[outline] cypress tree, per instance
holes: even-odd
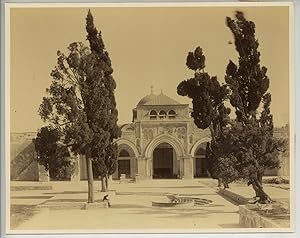
[[[236,166],[242,178],[248,180],[248,185],[252,185],[255,191],[258,202],[263,203],[271,202],[271,198],[264,192],[262,181],[262,177],[266,169],[278,168],[281,165],[278,157],[279,152],[284,151],[286,144],[285,140],[275,138],[273,135],[273,117],[270,110],[271,100],[271,95],[268,91],[270,83],[270,79],[267,75],[267,68],[260,65],[260,53],[258,49],[259,45],[255,35],[255,26],[254,22],[247,20],[242,12],[237,11],[234,19],[227,17],[226,22],[234,37],[234,43],[238,56],[238,65],[230,60],[227,67],[225,78],[226,83],[230,89],[229,99],[232,106],[234,107],[236,115],[236,123],[230,131],[232,140],[235,146],[232,150],[232,154],[237,161]]]
[[[205,70],[205,56],[201,47],[197,47],[193,52],[189,52],[186,60],[186,64],[188,68],[194,71],[194,77],[183,81],[177,86],[177,93],[182,96],[187,96],[192,99],[193,109],[191,115],[194,119],[194,122],[198,128],[204,129],[209,128],[210,130],[212,139],[210,143],[207,143],[206,156],[208,160],[208,171],[212,177],[219,180],[219,187],[221,184],[221,178],[225,186],[228,186],[228,183],[225,183],[226,179],[222,179],[221,174],[218,169],[219,158],[216,154],[216,149],[215,149],[217,138],[221,135],[229,120],[230,109],[224,106],[224,102],[227,98],[228,90],[225,85],[220,84],[216,76],[211,77]]]
[[[81,43],[74,42],[69,45],[67,56],[58,50],[57,66],[52,70],[51,75],[53,79],[51,86],[47,91],[50,95],[44,98],[39,110],[42,119],[49,122],[61,134],[61,141],[75,153],[85,155],[87,165],[88,183],[88,203],[94,202],[93,189],[93,168],[103,166],[102,170],[107,172],[100,174],[105,182],[105,178],[114,172],[115,168],[116,153],[112,153],[109,149],[117,147],[112,141],[120,136],[120,130],[117,124],[118,112],[116,108],[116,103],[114,95],[116,84],[112,76],[112,68],[108,53],[105,49],[101,35],[94,26],[93,19],[91,12],[89,10],[86,20],[87,39],[90,43],[90,47],[86,47]],[[99,163],[103,160],[106,163]],[[109,169],[104,167],[109,165]]]

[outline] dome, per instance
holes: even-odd
[[[157,95],[153,94],[153,93],[142,98],[137,105],[139,106],[144,105],[177,105],[181,104],[179,103],[173,99],[169,97],[161,92],[161,94]]]
[[[137,105],[144,105],[149,102],[155,100],[155,99],[157,96],[153,94],[149,94],[151,95],[147,95],[141,99]]]

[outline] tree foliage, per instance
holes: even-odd
[[[86,156],[87,160],[89,187],[90,192],[92,189],[92,165],[91,161],[94,161],[94,168],[100,160],[112,160],[112,162],[101,163],[101,166],[110,166],[107,168],[102,168],[101,176],[109,176],[114,170],[109,163],[115,164],[116,155],[112,153],[110,156],[106,156],[106,152],[115,147],[112,141],[120,136],[120,130],[117,125],[118,113],[114,93],[116,85],[112,75],[113,71],[109,55],[105,48],[101,33],[97,31],[93,21],[93,16],[89,10],[86,19],[87,41],[88,39],[90,47],[86,47],[81,43],[74,42],[69,45],[67,55],[58,50],[57,54],[57,66],[52,70],[51,75],[53,79],[51,86],[47,91],[49,96],[43,98],[39,111],[42,118],[58,131],[64,144],[68,145],[74,154],[82,154]],[[89,201],[92,201],[91,197],[93,193],[89,193]]]
[[[255,24],[251,21],[246,20],[243,13],[237,10],[235,20],[228,17],[226,18],[227,25],[233,34],[235,46],[239,56],[238,65],[234,64],[230,59],[226,72],[225,80],[228,86],[231,90],[230,101],[231,105],[235,108],[237,119],[245,125],[250,119],[256,119],[256,112],[261,103],[261,102],[269,87],[269,79],[267,75],[267,68],[260,65],[260,53],[258,50],[259,43],[255,36]]]
[[[273,136],[273,116],[270,111],[271,99],[271,95],[268,91],[270,81],[267,75],[267,68],[260,65],[260,53],[258,50],[259,43],[255,35],[255,24],[251,21],[246,20],[242,12],[237,11],[234,19],[227,17],[226,22],[233,35],[235,48],[238,53],[238,65],[230,60],[227,66],[225,78],[226,84],[221,86],[215,77],[210,78],[208,74],[204,72],[205,59],[199,46],[194,53],[189,53],[187,59],[187,64],[188,68],[195,70],[195,77],[182,82],[178,85],[178,94],[192,98],[193,102],[193,111],[192,116],[197,126],[202,129],[211,128],[212,140],[207,146],[207,156],[209,163],[209,168],[213,173],[213,177],[221,179],[227,184],[238,179],[246,179],[253,187],[259,202],[264,203],[271,201],[270,197],[264,192],[262,184],[262,176],[266,169],[278,168],[281,165],[278,157],[279,152],[284,151],[287,142],[283,139],[278,139]],[[232,120],[228,119],[230,110],[223,105],[227,99],[235,110],[236,118]]]
[[[177,88],[177,93],[182,96],[187,96],[192,99],[193,109],[191,116],[192,116],[197,127],[204,129],[209,128],[212,136],[212,142],[207,147],[207,158],[209,159],[208,168],[209,172],[213,178],[219,178],[218,157],[214,152],[212,154],[211,145],[215,144],[217,138],[227,124],[229,120],[230,109],[225,106],[224,103],[228,94],[228,90],[225,85],[220,84],[216,76],[211,77],[208,73],[204,71],[205,63],[205,57],[201,48],[197,47],[194,52],[189,52],[186,61],[187,68],[194,70],[194,77],[180,83]]]
[[[49,127],[42,127],[39,131],[36,138],[34,141],[35,149],[37,153],[37,161],[45,167],[46,171],[49,171],[50,178],[56,180],[65,180],[70,178],[73,172],[74,168],[73,160],[71,159],[70,154],[68,150],[65,146],[59,144],[60,136],[57,130],[53,128]]]
[[[230,102],[235,109],[237,122],[230,132],[234,138],[235,144],[238,149],[232,152],[238,161],[238,169],[242,177],[248,180],[253,187],[260,202],[265,203],[271,201],[270,197],[264,192],[262,184],[262,177],[266,169],[276,168],[280,166],[280,162],[278,156],[278,152],[284,150],[286,142],[273,136],[273,117],[270,110],[271,96],[268,92],[270,81],[267,75],[267,68],[260,65],[260,53],[258,50],[259,43],[255,35],[255,23],[245,19],[243,12],[237,11],[234,20],[228,17],[226,20],[227,25],[233,34],[235,46],[239,56],[237,65],[230,61],[227,67],[225,80],[231,92],[229,96]],[[258,112],[262,107],[262,113]]]

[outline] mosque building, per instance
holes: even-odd
[[[197,128],[190,116],[191,109],[188,104],[182,104],[169,97],[162,92],[156,96],[151,89],[151,93],[141,99],[133,110],[133,119],[132,123],[121,125],[122,137],[115,141],[118,145],[119,152],[117,169],[111,178],[118,179],[123,173],[128,178],[134,179],[137,175],[139,179],[174,178],[190,179],[194,177],[204,177],[208,176],[206,167],[205,156],[206,143],[210,140],[210,134],[209,130],[202,130]],[[84,160],[81,160],[81,168],[86,166]],[[86,174],[80,176],[86,178]],[[87,170],[84,167],[83,172]]]
[[[118,145],[118,160],[116,172],[112,175],[112,179],[118,179],[122,176],[128,179],[138,179],[142,180],[159,179],[191,179],[195,178],[208,177],[206,157],[206,145],[211,139],[209,129],[202,130],[195,125],[190,115],[192,109],[186,104],[182,104],[169,97],[162,92],[156,96],[151,89],[151,93],[140,100],[132,111],[133,115],[133,119],[131,123],[121,125],[122,136],[115,141]],[[11,180],[49,181],[49,177],[42,166],[38,165],[35,158],[36,154],[32,140],[36,135],[36,133],[16,133],[11,135]],[[79,156],[75,163],[75,169],[70,179],[74,181],[87,180],[86,162],[83,156]],[[289,175],[289,156],[286,152],[282,158],[284,167],[280,169],[268,171],[268,175]],[[274,135],[288,137],[288,128],[274,129]]]

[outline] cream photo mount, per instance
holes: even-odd
[[[295,202],[294,193],[295,189],[294,172],[295,165],[294,148],[294,136],[295,134],[294,127],[294,25],[293,4],[288,2],[276,3],[225,3],[127,3],[123,4],[115,3],[108,3],[102,4],[94,3],[90,4],[82,3],[70,3],[66,4],[50,3],[44,4],[30,3],[25,4],[17,3],[5,3],[5,10],[6,23],[5,28],[5,92],[6,106],[5,117],[6,125],[5,130],[6,158],[6,213],[6,226],[8,234],[34,234],[97,233],[230,233],[235,232],[239,233],[266,232],[294,232],[295,223]],[[169,53],[166,45],[161,50],[165,50],[171,55],[176,40],[174,39],[180,31],[173,30],[178,26],[173,25],[168,19],[182,19],[187,14],[198,14],[192,11],[204,9],[211,14],[223,14],[224,21],[220,23],[227,32],[223,40],[228,46],[232,48],[230,54],[228,49],[222,52],[225,54],[226,62],[233,58],[234,47],[227,41],[227,37],[231,36],[228,40],[233,40],[231,34],[225,24],[225,16],[234,17],[234,10],[242,10],[246,15],[247,20],[253,20],[256,24],[257,33],[256,35],[260,44],[259,49],[261,53],[268,42],[264,42],[264,38],[259,35],[266,31],[263,36],[275,34],[272,27],[268,28],[260,28],[260,25],[254,20],[256,19],[260,22],[264,22],[264,16],[266,22],[265,27],[272,23],[269,18],[261,13],[254,13],[266,10],[270,14],[282,14],[285,18],[280,21],[288,22],[287,27],[278,26],[285,30],[282,34],[288,45],[281,46],[280,51],[283,58],[288,59],[284,66],[287,86],[283,86],[277,83],[273,91],[272,96],[278,96],[277,99],[279,109],[284,109],[289,114],[274,114],[274,119],[281,118],[280,124],[285,118],[288,125],[289,153],[289,168],[290,194],[289,198],[290,208],[290,228],[266,228],[262,229],[250,228],[214,228],[206,227],[197,229],[180,227],[164,229],[160,228],[156,229],[147,229],[147,223],[142,229],[140,225],[135,228],[125,229],[118,229],[118,223],[115,229],[111,228],[100,229],[79,227],[68,229],[55,228],[55,224],[51,229],[37,229],[44,226],[37,225],[34,229],[11,229],[11,211],[10,206],[13,198],[15,200],[20,198],[11,197],[11,179],[12,134],[22,137],[26,136],[31,139],[32,135],[28,132],[36,132],[43,124],[39,122],[36,104],[40,104],[46,88],[50,86],[50,70],[55,66],[56,56],[56,50],[60,49],[65,51],[68,44],[74,41],[85,41],[85,17],[89,8],[90,8],[94,17],[96,28],[102,31],[104,41],[110,54],[114,71],[114,77],[117,83],[116,96],[117,104],[121,104],[119,111],[120,116],[122,112],[122,122],[130,122],[128,112],[139,107],[142,109],[138,113],[148,114],[144,109],[148,104],[151,105],[155,102],[160,102],[154,107],[158,109],[158,116],[164,104],[175,105],[178,100],[185,103],[179,103],[174,109],[180,111],[182,106],[191,104],[188,100],[185,101],[176,94],[176,87],[173,91],[168,88],[168,84],[173,87],[183,80],[192,77],[192,73],[185,69],[185,58],[188,52],[193,50],[196,46],[200,45],[206,54],[208,71],[214,76],[215,72],[222,81],[223,76],[220,68],[225,69],[227,64],[217,59],[215,53],[208,48],[213,48],[210,44],[201,38],[197,38],[193,39],[192,43],[188,42],[184,54],[176,54],[183,56],[179,60],[183,66],[182,69],[188,71],[180,75],[181,77],[176,79],[176,83],[168,81],[168,78],[155,79],[146,76],[142,83],[135,79],[130,79],[130,73],[135,72],[139,77],[148,72],[143,70],[141,63],[141,72],[136,69],[132,69],[129,63],[125,64],[124,55],[118,56],[118,51],[113,51],[114,43],[119,51],[125,47],[133,47],[129,41],[134,39],[127,36],[126,28],[137,37],[141,38],[140,44],[143,44],[143,36],[135,32],[135,29],[144,30],[143,35],[147,31],[152,31],[157,34],[156,30],[169,29],[172,37],[172,42],[169,42]],[[132,175],[135,169],[145,166],[143,173],[145,177],[153,176],[154,169],[159,176],[164,175],[161,171],[153,165],[155,158],[147,158],[154,157],[154,150],[159,149],[158,146],[162,145],[161,153],[167,153],[169,147],[164,144],[170,145],[173,149],[172,153],[178,155],[173,158],[172,173],[184,180],[184,175],[195,176],[196,157],[196,150],[200,144],[209,141],[209,136],[200,138],[197,145],[187,143],[189,134],[184,132],[190,130],[191,124],[184,119],[178,121],[176,126],[170,135],[169,129],[156,129],[163,131],[161,135],[146,131],[140,131],[144,136],[146,135],[150,138],[155,137],[144,151],[144,158],[138,156],[139,150],[143,150],[143,145],[133,147],[132,144],[144,143],[136,140],[141,138],[139,136],[135,140],[130,142],[126,137],[122,138],[124,143],[119,145],[129,146],[132,149],[133,155],[129,153],[130,156],[137,159],[131,159],[130,170],[124,162],[123,172]],[[59,28],[57,17],[61,17],[65,17],[80,18],[81,23],[78,32],[74,32],[73,25],[69,25],[70,32],[66,29],[57,31],[62,35],[50,36],[54,38],[44,39],[48,36],[44,30],[51,31],[55,26]],[[110,11],[121,19],[123,17],[129,21],[125,24],[116,18],[117,24],[110,22],[104,22],[103,19],[106,11]],[[31,60],[33,65],[29,62],[23,64],[18,59],[23,59],[24,55],[18,55],[23,51],[22,47],[28,47],[34,56]],[[153,47],[163,47],[158,42],[167,42],[166,36],[163,31],[158,31],[162,35],[152,39]],[[184,158],[184,151],[189,150],[191,156],[195,156],[193,164],[191,164],[191,172],[187,171],[188,166],[188,158]],[[132,52],[147,62],[144,63],[150,65],[141,53],[142,47],[139,45],[133,45],[138,49],[137,52]],[[153,14],[146,11],[156,11],[157,15],[156,19],[146,19],[148,17],[138,12],[144,12],[149,15]],[[159,60],[152,59],[152,63],[157,67],[158,74],[169,75],[155,63]],[[272,55],[264,55],[262,52],[262,66],[266,62],[271,62]],[[48,63],[42,52],[45,48],[49,48],[54,51],[48,53]],[[151,99],[152,91],[149,95],[149,87],[154,84],[157,92]],[[272,66],[265,65],[271,73],[275,71],[276,64],[271,64]],[[81,172],[85,165],[79,164],[82,168],[79,172],[82,180],[87,176]],[[181,140],[186,140],[186,144],[180,144],[181,133],[187,136]],[[21,32],[17,30],[32,30],[29,38],[25,35],[29,32]],[[209,65],[214,65],[214,60],[223,65],[214,68]],[[189,26],[182,24],[186,32],[190,33],[197,30],[188,31]],[[137,15],[136,19],[129,13],[132,8]],[[116,30],[123,31],[123,39],[117,34]],[[24,75],[24,80],[28,80],[28,82],[20,82],[20,75]],[[131,128],[124,128],[126,134],[130,134]],[[40,40],[44,41],[44,45],[33,43]],[[31,104],[22,105],[22,103],[26,103],[25,96]],[[101,21],[96,11],[102,12]],[[126,85],[122,84],[122,76],[124,75]],[[158,88],[163,87],[164,89],[159,95]],[[138,25],[144,23],[148,30]],[[136,92],[136,95],[128,95],[128,92],[132,92]],[[29,84],[31,89],[30,94],[25,90],[29,88]],[[176,111],[176,116],[181,116],[181,112]],[[38,20],[45,16],[45,22]],[[45,23],[50,24],[42,26],[38,24],[47,22]],[[42,218],[48,214],[38,214]],[[118,28],[110,29],[111,24]],[[190,35],[185,37],[180,38],[181,42]],[[71,23],[66,20],[62,25]],[[169,110],[164,114],[167,119]],[[251,14],[255,15],[255,19],[251,19]],[[112,38],[114,35],[118,36],[117,40]],[[120,45],[123,40],[127,45]],[[139,17],[145,21],[138,22]],[[26,114],[27,106],[30,116]],[[72,12],[81,13],[75,16]],[[210,22],[208,20],[205,25],[209,26]],[[275,42],[273,47],[280,46]],[[149,53],[149,59],[154,56]],[[32,25],[25,25],[31,21]],[[288,11],[283,14],[279,11]],[[36,98],[41,98],[37,103]],[[172,13],[176,10],[180,13]],[[21,68],[29,66],[33,68]],[[32,115],[34,119],[28,119]],[[131,219],[128,214],[127,220]],[[164,18],[165,21],[158,22]],[[196,33],[192,38],[198,36]],[[272,76],[269,76],[271,80],[272,86]],[[117,90],[119,84],[121,89]],[[149,123],[153,123],[150,119],[149,117]],[[174,66],[177,63],[174,59]],[[40,83],[43,79],[46,82]],[[170,18],[166,17],[170,13]],[[38,61],[36,57],[41,57]],[[193,133],[198,133],[196,129]],[[180,224],[180,219],[176,218]],[[27,17],[31,16],[30,21]],[[61,42],[57,41],[60,37]],[[34,49],[38,52],[33,53]],[[18,38],[22,36],[22,33],[24,38]],[[30,55],[27,60],[30,61]],[[126,10],[126,14],[122,15]],[[144,66],[144,70],[148,67]],[[36,113],[34,117],[32,113]],[[151,187],[155,186],[155,182]],[[175,180],[169,183],[174,183]],[[271,52],[267,50],[265,52]]]

